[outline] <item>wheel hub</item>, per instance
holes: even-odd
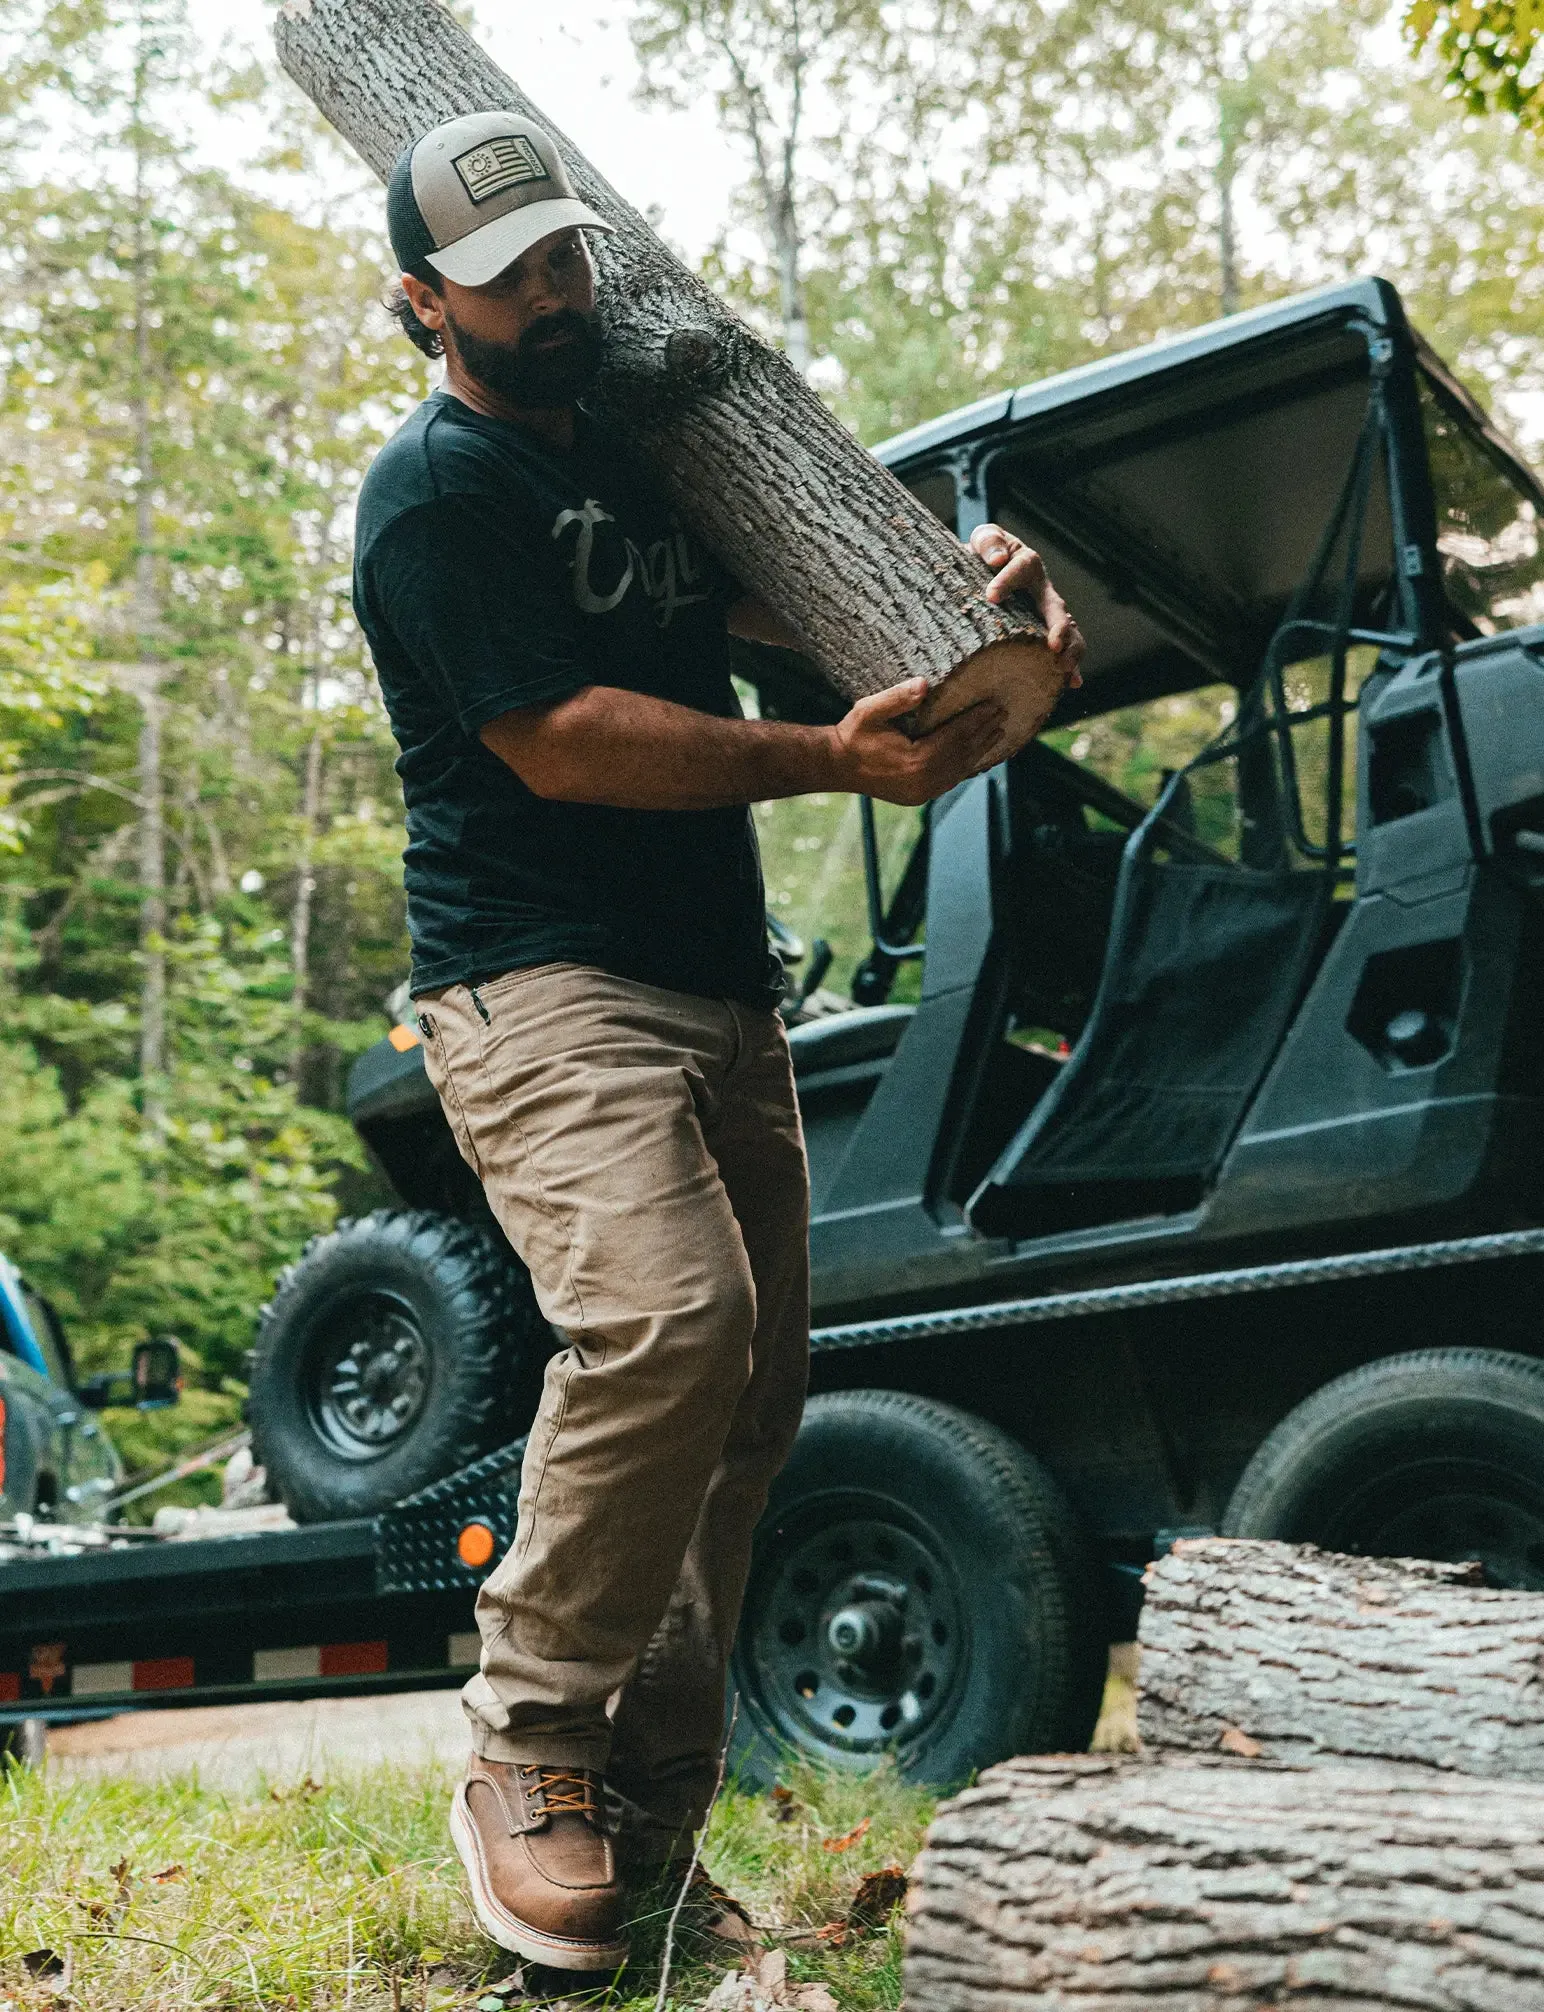
[[[311,1391],[311,1412],[318,1432],[336,1452],[356,1460],[384,1453],[417,1422],[427,1400],[431,1366],[428,1346],[410,1310],[395,1300],[374,1296],[349,1308],[317,1358]]]
[[[857,1513],[797,1534],[758,1573],[742,1638],[759,1700],[777,1735],[794,1745],[847,1754],[875,1753],[915,1739],[936,1717],[954,1691],[966,1650],[952,1574],[938,1541],[900,1523],[887,1503],[885,1518]]]

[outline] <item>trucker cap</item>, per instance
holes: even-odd
[[[388,219],[393,252],[406,272],[425,262],[456,283],[473,287],[486,284],[544,237],[579,225],[608,232],[613,228],[577,197],[551,136],[538,124],[501,110],[464,115],[434,128],[402,153],[388,187]]]

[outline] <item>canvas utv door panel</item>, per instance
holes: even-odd
[[[972,1223],[987,1233],[1029,1234],[1191,1207],[1200,1199],[1278,1046],[1300,997],[1323,933],[1329,881],[1321,874],[1255,872],[1138,857],[1124,867],[1109,958],[1090,1020],[1075,1055],[1000,1159],[972,1202]]]

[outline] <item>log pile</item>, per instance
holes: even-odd
[[[379,176],[388,175],[400,149],[446,119],[472,110],[511,109],[551,130],[579,193],[616,231],[594,245],[608,361],[593,398],[603,422],[650,465],[676,508],[740,581],[794,626],[812,660],[845,698],[855,699],[922,675],[932,688],[917,720],[923,730],[981,696],[995,695],[1008,705],[1007,746],[1019,747],[1046,723],[1066,678],[1029,606],[996,607],[981,598],[990,571],[835,420],[799,373],[720,303],[497,64],[493,63],[438,0],[285,0],[275,24],[278,53],[286,71]]]
[[[1182,1543],[1152,1571],[1142,1625],[1141,1756],[1024,1758],[994,1769],[939,1814],[913,1878],[905,1978],[910,2012],[1141,2012],[1160,2005],[1172,2012],[1544,2012],[1544,1595],[1494,1591],[1473,1567],[1343,1558],[1296,1546],[1208,1539]]]

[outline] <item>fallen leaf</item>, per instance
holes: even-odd
[[[63,1974],[64,1960],[51,1948],[43,1947],[22,1955],[21,1962],[33,1977],[48,1977]]]
[[[129,1859],[125,1856],[108,1869],[115,1883],[120,1900],[126,1900],[132,1883]]]
[[[850,1938],[851,1932],[846,1921],[828,1923],[815,1932],[814,1940],[828,1948],[837,1949],[844,1947]]]
[[[823,1840],[822,1849],[830,1854],[844,1852],[864,1837],[871,1828],[872,1817],[864,1817],[850,1832],[839,1838]]]
[[[799,1806],[792,1790],[782,1785],[775,1785],[771,1792],[772,1814],[774,1822],[785,1823],[793,1820],[799,1812]]]
[[[893,1864],[864,1875],[857,1888],[847,1914],[847,1925],[855,1931],[873,1930],[884,1926],[896,1907],[904,1901],[908,1887],[907,1875],[901,1866]]]
[[[162,1885],[182,1880],[185,1876],[185,1867],[180,1863],[176,1863],[152,1874],[151,1879],[154,1884]]]
[[[755,1978],[744,1972],[731,1972],[722,1978],[703,2003],[702,2012],[768,2012],[771,2002],[758,1988]]]
[[[1239,1757],[1250,1759],[1258,1758],[1264,1750],[1260,1743],[1236,1727],[1229,1725],[1224,1728],[1219,1741],[1220,1748]]]
[[[756,1968],[755,1979],[758,1988],[776,2004],[782,2003],[786,1994],[788,1975],[788,1960],[786,1951],[777,1949],[763,1955]]]
[[[838,2012],[837,2000],[828,1987],[818,1982],[797,1986],[790,1995],[788,2003],[799,2012]]]

